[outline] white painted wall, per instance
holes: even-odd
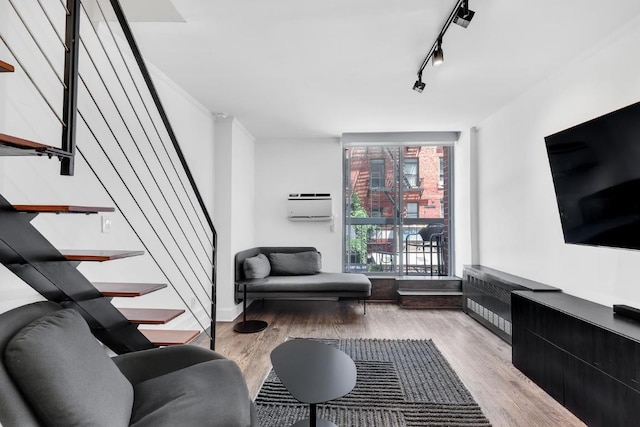
[[[147,64],[153,76],[154,84],[160,96],[182,150],[210,215],[213,215],[215,184],[214,164],[215,160],[215,119],[212,113],[179,86],[153,65]]]
[[[218,234],[217,263],[217,319],[221,321],[231,321],[241,313],[242,305],[235,305],[234,286],[234,257],[237,252],[255,246],[254,216],[255,212],[254,155],[254,138],[233,116],[222,119],[218,119],[216,125],[216,160],[215,164],[216,196],[214,219]]]
[[[607,305],[618,303],[640,306],[640,285],[637,280],[640,251],[568,245],[564,243],[544,141],[544,137],[640,100],[640,56],[633,54],[640,44],[640,19],[636,19],[587,53],[552,75],[491,117],[479,126],[479,177],[479,260],[483,265],[562,288],[569,293]],[[464,181],[465,177],[458,177],[458,182]]]
[[[474,129],[462,132],[454,147],[454,199],[453,203],[454,209],[454,272],[458,277],[462,277],[463,265],[476,263],[477,250],[474,245],[478,242],[473,237],[477,229],[478,208],[475,195],[477,190],[477,174],[476,170],[477,154],[477,147]]]
[[[338,138],[322,138],[306,139],[291,139],[260,140],[256,142],[255,175],[256,190],[255,201],[255,246],[314,246],[321,252],[323,257],[323,271],[342,272],[342,148]],[[332,194],[335,223],[332,229],[330,222],[292,222],[287,219],[287,198],[290,193],[322,193]]]

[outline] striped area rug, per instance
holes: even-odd
[[[428,426],[458,426],[462,427],[491,426],[469,392],[431,340],[378,340],[362,339],[332,340],[316,339],[322,342],[332,345],[348,354],[356,364],[358,376],[354,390],[344,397],[318,406],[318,416],[335,423],[341,427],[405,427]],[[260,422],[262,427],[286,427],[309,416],[308,405],[296,401],[287,391],[272,370],[267,377],[255,401]]]

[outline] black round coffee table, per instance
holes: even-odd
[[[310,426],[337,427],[334,423],[321,419],[317,419],[315,405],[347,395],[355,387],[357,375],[355,363],[347,354],[331,346],[316,341],[303,339],[296,339],[285,342],[274,349],[271,354],[273,369],[282,383],[296,400],[310,405],[310,419],[302,420],[294,424],[295,427]]]

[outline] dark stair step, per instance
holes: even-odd
[[[145,251],[135,251],[113,250],[60,250],[60,253],[69,261],[86,261],[101,262],[125,258],[143,255]]]
[[[114,212],[115,208],[109,207],[76,206],[72,205],[13,205],[14,209],[20,212],[31,213],[70,213],[93,214],[101,212]]]
[[[139,308],[117,308],[131,323],[138,324],[165,324],[169,322],[184,313],[185,309],[161,309]]]
[[[441,290],[462,291],[462,279],[454,276],[404,276],[396,278],[398,290]]]
[[[25,217],[33,214],[17,213],[6,199],[0,195],[0,261],[10,271],[48,300],[58,302],[65,307],[76,308],[86,320],[95,336],[113,351],[119,354],[152,348],[155,346],[138,331],[137,325],[130,323],[111,303],[111,298],[103,296],[76,267],[76,262],[67,260]]]
[[[130,283],[108,282],[94,282],[93,285],[103,296],[110,297],[136,297],[151,293],[167,287],[167,284],[151,283]]]
[[[14,72],[14,66],[10,64],[0,60],[0,72]]]
[[[169,346],[174,345],[187,344],[197,336],[199,335],[199,331],[195,330],[176,330],[140,329],[139,331],[152,343],[159,346]]]
[[[0,133],[0,156],[25,156],[34,155],[39,156],[46,155],[50,157],[55,156],[62,158],[69,158],[73,156],[69,153],[59,148],[54,147],[23,139]]]
[[[463,297],[463,293],[458,291],[448,291],[444,290],[436,291],[412,290],[398,290],[399,302],[402,307],[411,308],[449,308],[462,309]]]

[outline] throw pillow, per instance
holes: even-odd
[[[246,279],[260,279],[269,276],[271,269],[270,262],[264,254],[259,254],[256,256],[245,259],[243,264],[244,274]]]
[[[130,420],[134,398],[132,385],[124,376],[92,335],[86,322],[76,310],[64,309],[38,319],[26,326],[11,339],[5,350],[5,363],[10,374],[39,417],[48,425],[128,426]]]
[[[271,266],[271,275],[311,275],[320,272],[322,266],[321,263],[321,254],[316,251],[307,251],[309,252],[285,253],[272,253],[268,256]]]

